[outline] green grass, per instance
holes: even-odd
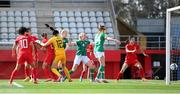
[[[92,83],[88,81],[90,80],[83,80],[83,82],[79,82],[79,80],[72,80],[74,81],[70,83],[68,82],[61,83],[47,82],[43,82],[43,80],[40,80],[39,84],[35,85],[33,83],[29,82],[24,82],[21,80],[15,80],[15,82],[24,86],[25,87],[20,88],[15,86],[11,87],[8,86],[8,80],[0,80],[0,94],[8,94],[6,93],[15,94],[65,94],[63,93],[68,94],[81,94],[110,94],[114,93],[129,94],[170,94],[174,93],[175,94],[180,94],[180,81],[173,82],[171,85],[167,86],[166,86],[164,81],[160,80],[149,80],[145,82],[144,82],[140,80],[121,80],[118,82],[117,82],[114,80],[110,80],[110,83]]]

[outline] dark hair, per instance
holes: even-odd
[[[41,36],[47,38],[47,33],[42,33]]]
[[[53,32],[53,36],[54,34],[55,36],[59,34],[59,31],[58,30],[54,30]]]
[[[24,35],[24,33],[28,31],[26,27],[20,27],[18,30],[18,34],[20,35]]]

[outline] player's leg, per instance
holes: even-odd
[[[94,75],[95,67],[91,61],[87,56],[83,56],[83,59],[82,60],[85,65],[86,63],[86,66],[88,66],[90,70],[90,78],[93,83],[94,81]]]
[[[26,61],[24,65],[26,65],[24,67],[25,73],[25,77],[24,81],[26,82],[30,81],[31,77],[31,67],[30,66]]]
[[[124,64],[123,64],[121,69],[119,73],[118,74],[117,78],[115,79],[119,80],[123,74],[125,70],[126,70],[128,66],[127,61],[125,61]]]
[[[63,56],[61,60],[62,65],[62,69],[63,69],[65,74],[68,79],[69,82],[72,82],[69,71],[66,66],[66,56]]]
[[[86,65],[83,63],[83,67],[80,77],[80,81],[82,82],[83,77],[85,73],[85,72],[87,69]]]
[[[144,70],[140,62],[137,60],[135,65],[133,65],[139,69],[142,80],[144,81],[148,80],[145,78],[145,76]]]
[[[12,86],[12,83],[14,78],[17,74],[17,73],[19,70],[21,66],[22,65],[17,63],[15,69],[12,71],[9,82],[9,85]]]
[[[43,62],[42,68],[46,77],[47,77],[47,80],[45,82],[51,81],[52,80],[51,77],[50,66],[47,62]]]
[[[61,60],[58,64],[58,69],[59,73],[63,76],[64,75],[62,65]]]
[[[69,71],[69,74],[72,74],[77,68],[82,60],[81,56],[78,56],[76,55],[74,60],[72,69]],[[63,83],[67,78],[67,76],[65,76],[63,80]]]
[[[59,73],[57,69],[58,63],[60,60],[60,56],[55,56],[55,58],[51,66],[51,70],[54,74],[58,76],[59,77],[58,81],[61,77],[61,74]]]

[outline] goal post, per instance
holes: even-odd
[[[171,59],[171,44],[172,46],[171,41],[172,37],[171,39],[172,35],[171,37],[171,15],[173,11],[180,10],[180,6],[178,6],[176,7],[170,8],[166,10],[166,78],[165,76],[166,80],[165,78],[166,82],[166,85],[169,85],[171,81],[170,80],[170,74],[171,76],[170,71],[170,63],[172,62]]]

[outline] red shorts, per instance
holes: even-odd
[[[137,56],[135,55],[127,55],[125,59],[125,63],[129,65],[130,66],[134,66],[138,61]]]
[[[46,63],[50,65],[51,65],[54,59],[54,54],[47,54],[44,60],[44,63]]]
[[[20,64],[24,64],[26,61],[28,64],[32,64],[33,63],[33,59],[32,54],[24,53],[23,54],[19,54],[17,58],[17,63]]]

